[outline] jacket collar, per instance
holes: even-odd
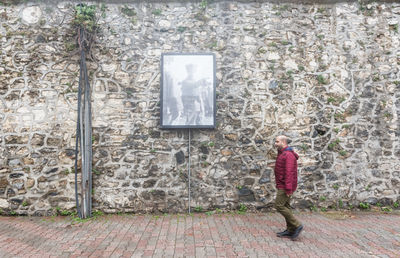
[[[293,151],[292,147],[288,146],[280,150],[278,150],[279,155],[280,154],[283,153],[285,151]]]

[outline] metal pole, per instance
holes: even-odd
[[[84,116],[84,124],[85,128],[84,133],[85,143],[84,147],[85,159],[84,167],[85,175],[85,182],[84,182],[86,190],[85,194],[86,196],[86,207],[85,211],[86,217],[91,217],[91,209],[92,187],[91,177],[92,171],[92,134],[91,111],[91,99],[89,79],[88,77],[86,64],[84,61],[85,83],[84,106],[85,106],[84,111],[85,109]]]
[[[86,63],[85,49],[83,47],[81,50],[81,57],[80,64],[81,72],[82,78],[81,76],[80,86],[83,90],[83,102],[80,102],[81,106],[79,117],[81,118],[79,122],[80,137],[81,161],[81,196],[82,200],[81,204],[80,215],[81,218],[87,218],[91,216],[92,180],[92,132],[91,109],[91,101],[90,87]],[[83,38],[82,31],[80,31],[81,35],[81,39]]]
[[[85,183],[86,181],[86,171],[85,166],[86,162],[85,143],[85,115],[84,115],[86,111],[85,102],[85,81],[86,77],[85,72],[83,68],[83,65],[85,61],[85,53],[83,48],[81,51],[81,65],[80,69],[82,70],[83,80],[81,81],[81,85],[84,96],[83,97],[83,101],[81,102],[80,117],[81,117],[80,124],[80,142],[81,164],[81,218],[87,218],[87,204],[86,202],[87,198],[86,194],[87,188]]]
[[[191,213],[191,184],[190,180],[191,176],[191,169],[190,171],[191,164],[190,162],[191,158],[190,152],[191,136],[191,130],[189,127],[188,135],[189,133],[189,137],[188,152],[188,187],[189,203],[189,213]]]

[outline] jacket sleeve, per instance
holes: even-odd
[[[292,194],[294,191],[294,177],[297,177],[297,162],[296,158],[292,153],[288,153],[286,156],[285,167],[285,192],[288,194]]]

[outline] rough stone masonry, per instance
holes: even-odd
[[[276,151],[273,147],[274,138],[285,131],[292,139],[292,145],[299,154],[299,188],[295,195],[294,205],[301,208],[326,207],[352,208],[362,203],[389,205],[400,201],[400,91],[400,3],[391,2],[311,4],[240,1],[178,1],[119,3],[90,3],[97,5],[99,31],[93,51],[94,61],[87,61],[92,86],[93,132],[93,208],[109,212],[183,212],[188,209],[188,130],[160,130],[160,55],[167,52],[215,52],[217,63],[217,128],[213,130],[192,130],[191,150],[191,206],[198,210],[235,210],[241,203],[250,208],[272,204],[275,192],[273,167]],[[4,214],[48,215],[58,210],[74,210],[75,204],[73,172],[79,71],[79,60],[71,25],[76,2],[58,2],[24,1],[18,4],[6,4],[0,4],[0,211]]]

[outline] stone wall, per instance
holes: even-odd
[[[299,186],[293,201],[296,207],[327,206],[356,207],[360,202],[387,205],[399,202],[400,176],[400,99],[400,48],[399,43],[400,3],[335,3],[330,5],[257,2],[192,2],[147,3],[97,3],[100,29],[93,51],[94,61],[88,62],[93,92],[93,207],[108,212],[185,212],[188,207],[188,130],[160,130],[160,54],[166,52],[211,52],[217,55],[217,128],[213,130],[191,130],[191,206],[205,210],[236,209],[241,202],[248,207],[269,206],[273,201],[275,191],[273,167],[276,151],[273,147],[274,138],[285,131],[292,139],[292,145],[299,154]],[[0,208],[2,213],[43,215],[74,208],[74,156],[79,68],[79,56],[76,51],[71,23],[75,11],[72,2],[45,3],[34,2],[0,6],[0,122]]]

